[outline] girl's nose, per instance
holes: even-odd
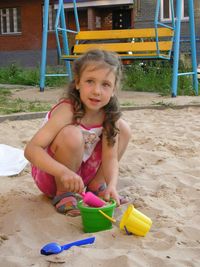
[[[101,91],[100,85],[95,85],[94,90],[94,94],[96,95],[100,95]]]

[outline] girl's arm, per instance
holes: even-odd
[[[102,144],[102,165],[104,177],[107,185],[107,189],[105,195],[105,199],[108,200],[111,198],[115,199],[118,205],[120,204],[119,197],[117,191],[117,186],[119,169],[118,152],[118,140],[119,136],[118,135],[115,137],[116,141],[114,145],[115,146],[108,146],[106,137],[103,133]]]
[[[25,156],[31,163],[39,168],[44,171],[56,177],[60,177],[64,179],[66,177],[70,179],[74,178],[74,177],[78,179],[75,174],[64,165],[55,160],[46,152],[45,148],[47,148],[52,142],[61,129],[72,122],[73,112],[72,114],[71,106],[65,103],[60,105],[55,109],[51,115],[51,117],[47,123],[36,133],[27,145],[25,149]]]

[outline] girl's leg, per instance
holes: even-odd
[[[66,166],[71,170],[75,172],[77,172],[79,169],[81,165],[84,151],[84,141],[83,136],[81,131],[78,127],[71,125],[64,127],[57,135],[52,143],[50,148],[54,156],[54,159]],[[62,184],[58,177],[55,177],[55,179],[57,187],[57,191],[63,191]]]
[[[51,150],[54,155],[54,159],[68,167],[71,170],[77,173],[81,165],[84,149],[84,143],[83,136],[80,129],[75,126],[71,125],[62,129],[58,134],[51,145]],[[53,199],[53,203],[56,207],[59,212],[63,213],[67,213],[72,216],[75,216],[79,214],[79,210],[77,208],[77,201],[74,193],[70,192],[66,192],[63,188],[62,182],[60,181],[59,177],[55,177],[55,181],[57,190],[55,198]]]
[[[119,161],[122,157],[126,149],[128,144],[131,137],[131,130],[128,124],[122,119],[120,119],[119,124],[119,128],[120,132],[119,137],[118,156]],[[106,185],[105,180],[103,174],[102,166],[101,165],[96,174],[96,175],[88,185],[88,190],[91,191],[100,196],[103,196],[105,192],[106,188]]]

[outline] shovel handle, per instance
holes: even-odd
[[[69,243],[62,246],[62,250],[66,250],[72,247],[73,246],[78,246],[90,244],[94,243],[95,239],[95,237],[90,237],[85,239],[74,241],[76,242]]]

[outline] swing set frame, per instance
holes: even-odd
[[[50,74],[46,73],[47,52],[48,32],[48,22],[49,0],[45,0],[44,5],[43,35],[42,40],[42,50],[40,74],[40,91],[44,91],[45,83],[45,78],[49,76],[67,76],[73,80],[70,62],[74,60],[90,49],[98,48],[116,52],[123,61],[126,60],[145,59],[154,60],[152,59],[172,60],[173,66],[171,93],[172,97],[177,97],[178,76],[192,75],[193,87],[195,94],[198,95],[198,76],[197,71],[196,48],[195,26],[194,19],[194,9],[193,0],[188,0],[190,42],[191,52],[192,72],[180,73],[179,70],[180,46],[181,28],[182,0],[176,0],[176,14],[174,14],[174,5],[173,0],[170,0],[170,10],[172,18],[170,25],[162,23],[159,19],[161,0],[157,0],[154,21],[154,28],[135,29],[113,30],[81,31],[79,23],[77,5],[76,0],[72,0],[76,27],[76,31],[67,28],[63,0],[59,0],[57,7],[57,10],[55,22],[55,33],[59,60],[60,59],[65,61],[66,72],[61,74]],[[72,53],[70,53],[68,38],[69,33],[75,34],[75,42]]]

